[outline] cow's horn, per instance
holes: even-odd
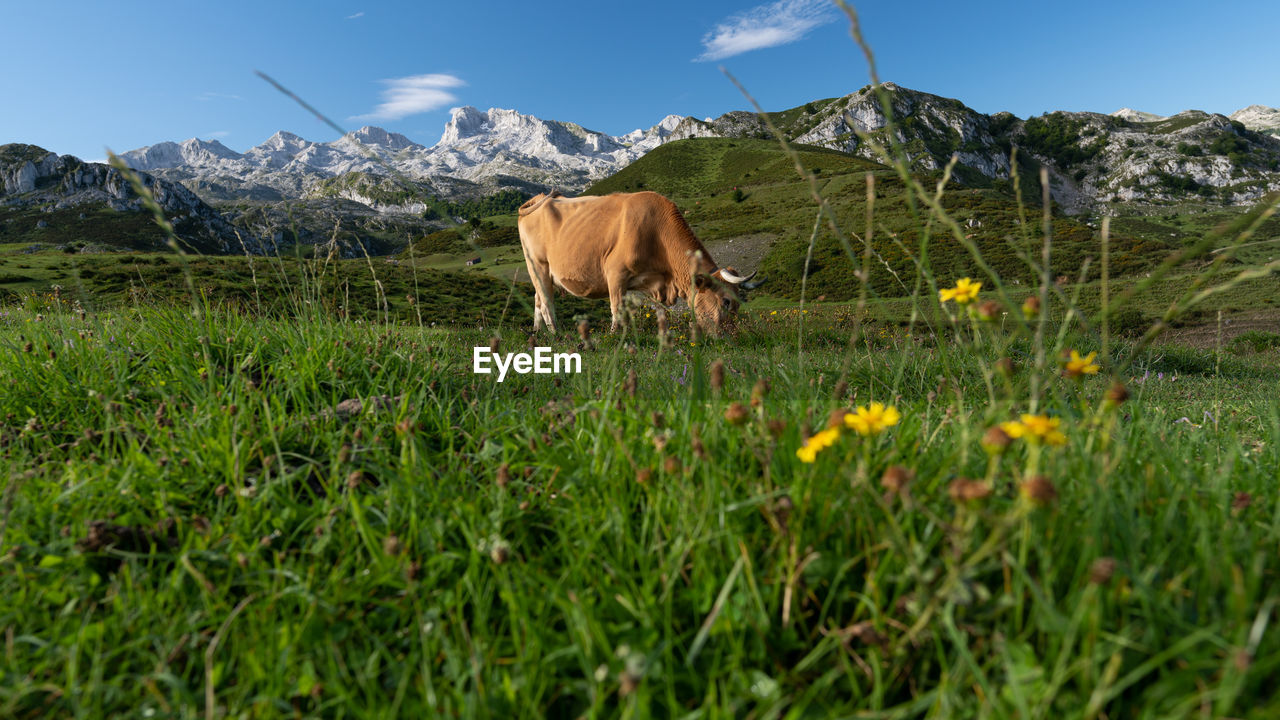
[[[757,288],[764,284],[765,279],[761,278],[763,279],[757,281],[751,282],[743,283],[741,287],[745,290],[752,290]]]
[[[742,284],[751,279],[756,273],[754,272],[744,277],[738,275],[730,269],[722,269],[721,275],[724,281],[734,284]]]

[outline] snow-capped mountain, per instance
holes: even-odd
[[[367,126],[328,143],[313,142],[283,131],[241,154],[214,140],[189,139],[180,143],[166,142],[129,151],[120,156],[132,167],[183,183],[212,201],[246,197],[263,200],[306,197],[319,181],[356,172],[374,175],[398,175],[428,183],[445,195],[518,187],[522,189],[554,187],[573,192],[607,176],[669,139],[685,118],[671,114],[656,125],[617,137],[590,130],[574,123],[542,119],[513,110],[492,108],[484,112],[468,105],[454,109],[438,143],[430,148],[378,127]]]
[[[612,174],[664,142],[696,137],[767,137],[770,131],[755,113],[737,111],[704,120],[671,114],[653,126],[614,137],[570,122],[546,120],[511,109],[455,107],[436,145],[428,147],[381,128],[367,126],[329,143],[313,142],[283,131],[241,154],[215,141],[167,142],[127,152],[122,157],[133,167],[185,185],[209,202],[339,197],[385,212],[421,212],[423,191],[444,198],[489,194],[504,187],[532,193],[554,187],[572,194]],[[996,180],[1010,177],[1009,148],[1014,145],[1052,168],[1055,200],[1079,210],[1098,202],[1167,199],[1192,193],[1236,203],[1252,201],[1280,185],[1273,166],[1280,157],[1280,110],[1253,104],[1228,116],[1189,111],[1167,117],[1125,108],[1112,113],[1055,113],[1023,121],[1008,113],[981,114],[956,101],[886,83],[896,117],[904,120],[896,131],[916,169],[936,172],[958,153],[961,171]],[[816,101],[773,116],[788,140],[836,149],[876,159],[857,133],[884,134],[885,120],[879,100],[867,87],[843,97]],[[1054,135],[1078,135],[1077,152],[1045,143]],[[410,179],[416,200],[391,188]],[[1188,177],[1192,182],[1174,183],[1169,177]]]

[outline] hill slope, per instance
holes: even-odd
[[[665,144],[612,177],[587,189],[586,195],[647,189],[663,193],[675,201],[717,262],[759,270],[769,278],[764,290],[777,297],[798,298],[805,269],[805,258],[817,211],[809,190],[775,140],[695,138]],[[819,177],[822,194],[831,202],[843,230],[861,233],[866,229],[866,175],[875,177],[872,289],[886,297],[909,294],[921,242],[894,170],[850,154],[812,147],[799,149],[802,163]],[[1008,282],[1026,284],[1034,279],[1018,253],[1038,253],[1039,234],[1024,235],[1015,201],[1005,193],[991,189],[953,187],[944,195],[944,206],[974,240],[986,261]],[[857,267],[824,223],[820,227],[808,273],[808,296],[835,300],[851,299],[858,294]],[[1098,258],[1100,249],[1094,230],[1083,222],[1059,214],[1055,219],[1053,272],[1076,278],[1087,257]],[[1171,247],[1158,239],[1118,234],[1111,239],[1111,273],[1116,276],[1141,272],[1165,256]],[[929,261],[940,278],[980,276],[982,272],[967,250],[941,229],[936,229],[928,250]],[[1089,277],[1096,276],[1096,261]]]

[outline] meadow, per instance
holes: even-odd
[[[1229,324],[1242,308],[1273,319],[1275,263],[1250,244],[1274,222],[1276,198],[1241,216],[1096,227],[1055,215],[1046,195],[1008,203],[911,173],[902,154],[884,147],[882,165],[810,150],[724,142],[692,146],[732,173],[705,177],[662,155],[613,181],[628,190],[683,176],[689,187],[669,189],[710,242],[742,236],[730,207],[771,202],[788,227],[763,260],[783,288],[749,304],[731,333],[707,338],[683,314],[635,304],[624,332],[604,335],[604,303],[563,301],[564,334],[529,336],[531,292],[507,280],[509,268],[456,271],[447,235],[409,247],[438,259],[210,258],[151,252],[102,257],[6,256],[6,271],[21,272],[0,310],[0,464],[7,480],[0,501],[0,716],[17,718],[534,717],[966,718],[1275,717],[1277,545],[1280,540],[1280,338],[1266,319],[1246,332]],[[472,373],[473,347],[519,352],[538,344],[582,355],[582,374],[494,377]],[[966,232],[965,211],[1019,220],[1013,239]],[[750,172],[772,179],[742,192],[715,183]],[[771,181],[793,166],[799,180],[780,190]],[[827,192],[866,198],[834,209]],[[1186,228],[1166,242],[1163,222]],[[1165,340],[1190,327],[1194,341]]]
[[[810,319],[801,358],[795,344],[807,313],[783,310],[745,319],[736,338],[692,340],[676,325],[665,348],[654,333],[550,340],[557,350],[583,353],[581,376],[474,376],[469,348],[494,341],[490,332],[339,320],[320,312],[287,318],[165,304],[95,314],[11,309],[5,316],[3,561],[4,654],[0,712],[7,717],[553,716],[950,717],[1270,717],[1278,708],[1269,683],[1280,653],[1268,627],[1275,604],[1276,481],[1280,460],[1279,349],[1214,355],[1178,348],[1139,351],[1116,387],[1105,372],[1066,375],[1063,361],[1036,358],[1033,344],[959,314],[943,339],[867,324],[854,344],[834,320]],[[1000,438],[994,429],[1027,413],[1053,417],[1063,438]],[[846,411],[889,403],[901,418],[864,435],[844,423]],[[839,436],[804,462],[834,411]],[[501,350],[525,348],[524,332],[502,331]]]

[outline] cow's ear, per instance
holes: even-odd
[[[714,282],[710,275],[699,273],[695,275],[695,287],[699,290],[706,290],[710,289],[714,286]]]

